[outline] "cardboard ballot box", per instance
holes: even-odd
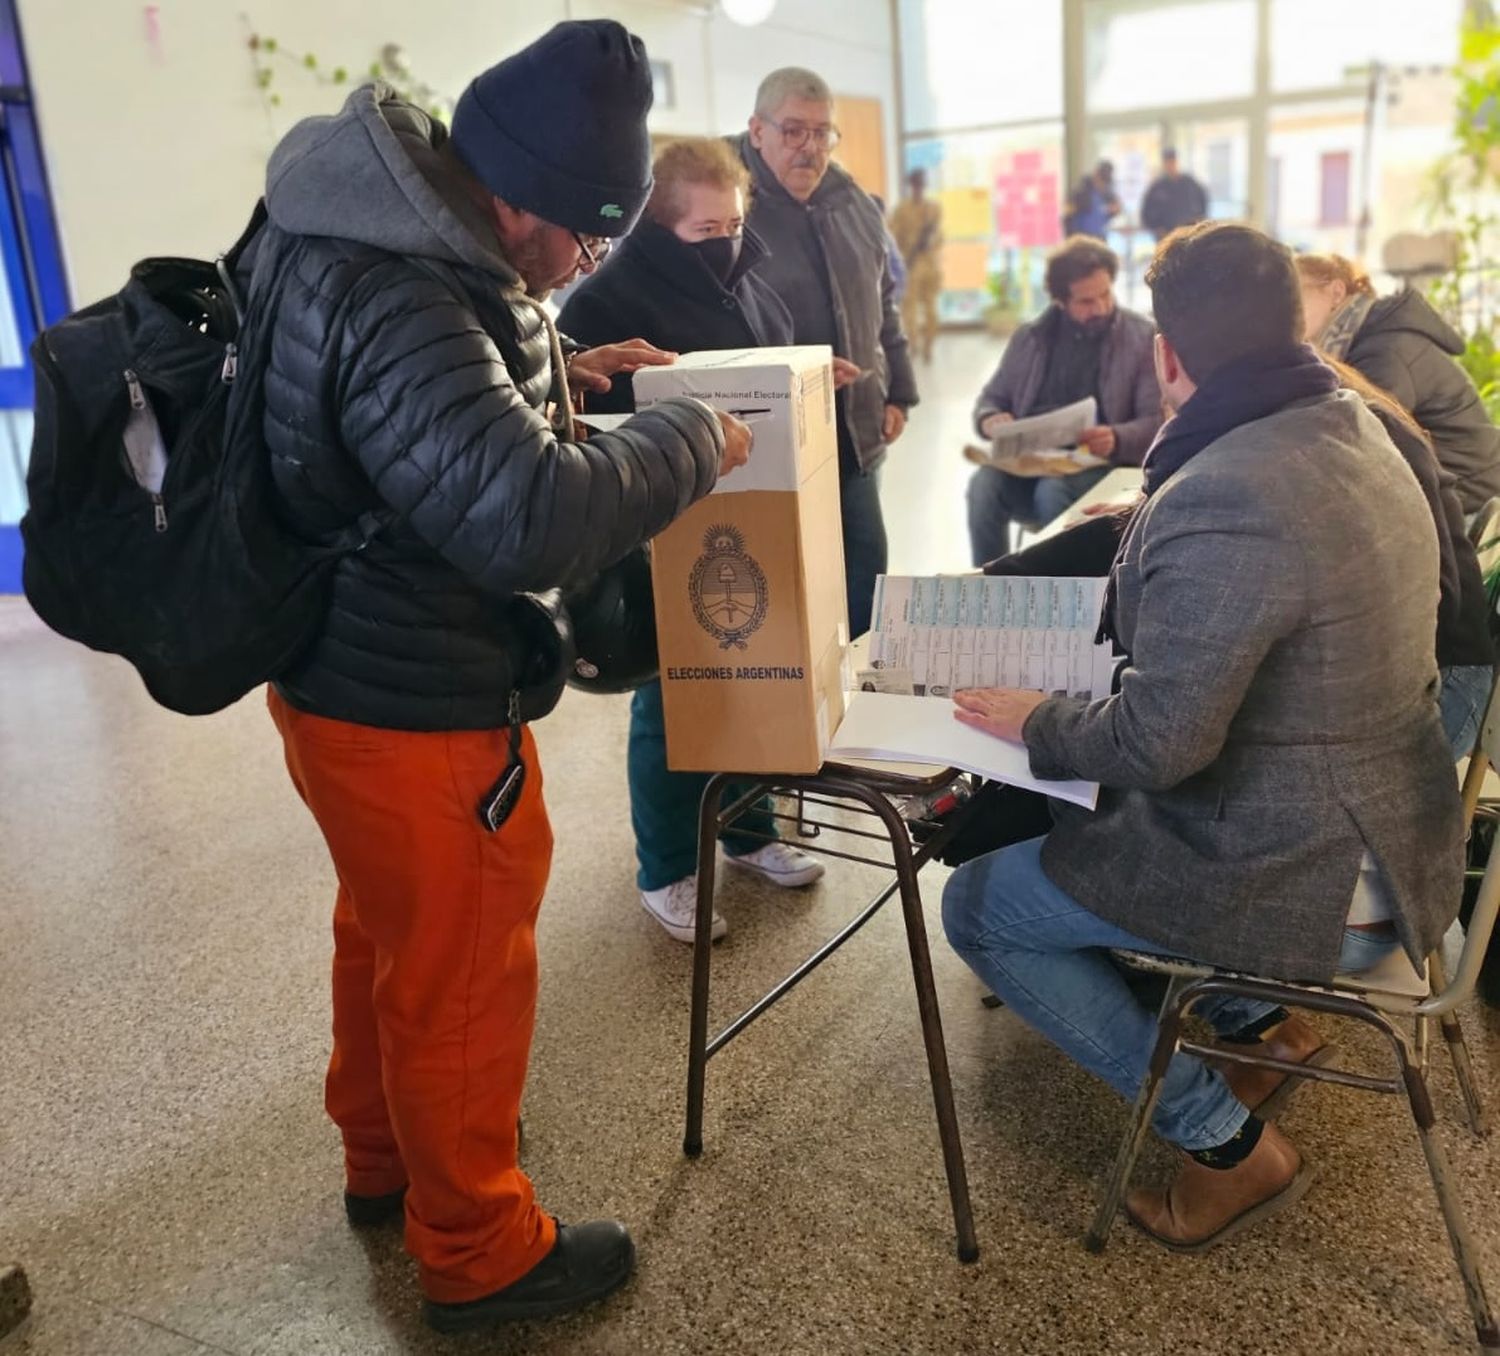
[[[633,378],[638,410],[670,396],[689,395],[736,414],[754,430],[750,462],[720,480],[714,491],[653,540],[652,568],[669,766],[672,770],[813,773],[819,768],[845,708],[841,672],[847,627],[838,459],[830,348],[811,346],[699,352],[685,355],[672,366],[641,369]]]

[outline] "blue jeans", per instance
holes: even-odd
[[[866,473],[846,472],[841,479],[841,510],[850,639],[861,636],[870,629],[876,577],[887,571],[888,543],[879,494],[879,470]]]
[[[1165,954],[1164,948],[1133,935],[1084,908],[1047,878],[1039,862],[1043,839],[1038,837],[971,861],[954,872],[944,891],[942,911],[946,937],[972,970],[1025,1021],[1075,1061],[1127,1098],[1134,1098],[1145,1075],[1156,1039],[1156,1014],[1140,1003],[1107,955],[1107,947]],[[1218,1147],[1234,1137],[1249,1115],[1220,1075],[1198,1059],[1179,1053],[1170,1061],[1152,1125],[1163,1138],[1189,1151]],[[1246,999],[1215,997],[1202,1000],[1194,1009],[1221,1035],[1230,1035],[1274,1012],[1274,1006]],[[1340,968],[1368,969],[1396,945],[1382,936],[1350,930]]]
[[[1486,665],[1449,666],[1442,669],[1439,699],[1442,724],[1456,760],[1471,753],[1477,738],[1494,677],[1491,669]]]
[[[1013,520],[1028,528],[1040,527],[1053,520],[1102,479],[1110,468],[1104,467],[1070,476],[1030,478],[1020,477],[989,467],[979,467],[971,478],[967,493],[968,517],[973,565],[980,566],[1010,552],[1009,529]]]
[[[694,874],[697,868],[699,811],[702,795],[711,774],[674,772],[667,767],[664,717],[660,682],[654,681],[638,688],[632,700],[627,760],[627,772],[638,865],[637,884],[642,891],[658,890]],[[764,798],[736,821],[736,828],[722,836],[727,854],[736,857],[765,846],[764,840],[745,836],[746,832],[777,835],[769,798]],[[744,792],[744,787],[731,787],[724,796],[730,804]]]

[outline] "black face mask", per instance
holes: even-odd
[[[695,250],[722,284],[727,285],[739,258],[742,244],[742,236],[724,237],[720,236],[692,242],[690,247]]]

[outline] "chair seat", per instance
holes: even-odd
[[[1394,996],[1418,1000],[1430,997],[1431,991],[1425,962],[1420,972],[1413,967],[1404,949],[1398,946],[1391,951],[1374,967],[1356,974],[1338,974],[1332,980],[1332,988],[1339,991]]]
[[[1263,983],[1289,985],[1314,991],[1355,993],[1370,997],[1379,1007],[1381,998],[1417,1001],[1428,997],[1431,992],[1424,965],[1420,974],[1411,964],[1403,948],[1397,947],[1375,966],[1357,974],[1339,974],[1328,984],[1289,981],[1219,968],[1204,963],[1121,948],[1110,948],[1110,954],[1119,962],[1139,971],[1196,979],[1216,976]]]

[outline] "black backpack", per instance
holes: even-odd
[[[235,266],[267,220],[263,202],[236,246],[217,262],[157,257],[137,263],[122,291],[43,330],[32,346],[36,391],[34,437],[27,479],[29,509],[22,521],[24,593],[45,623],[64,636],[131,661],[156,702],[187,715],[218,711],[286,668],[313,636],[323,617],[332,566],[342,554],[362,548],[383,524],[373,513],[330,540],[305,542],[280,521],[262,429],[263,387],[271,330],[269,304],[279,292],[278,259],[259,258],[246,306],[233,282]]]

